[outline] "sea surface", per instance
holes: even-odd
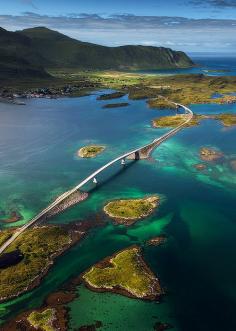
[[[236,159],[236,128],[225,128],[216,120],[203,120],[199,126],[185,129],[156,149],[149,160],[129,162],[125,168],[118,164],[97,177],[99,185],[95,188],[91,182],[84,189],[90,193],[89,198],[75,207],[52,219],[52,223],[63,224],[85,219],[93,222],[98,214],[104,222],[104,227],[95,229],[82,241],[58,259],[39,287],[28,293],[0,305],[0,317],[2,322],[25,310],[39,307],[49,293],[58,289],[72,278],[103,258],[121,249],[137,244],[142,246],[145,259],[168,292],[161,303],[147,302],[109,293],[95,293],[82,286],[77,287],[78,297],[69,304],[70,330],[102,320],[103,326],[98,330],[139,331],[152,331],[156,321],[171,323],[174,331],[236,331],[236,239],[236,220],[235,213],[236,191],[236,172],[231,165],[231,161]],[[97,95],[108,91],[100,91],[88,96],[79,98],[47,99],[28,99],[25,107],[0,103],[0,210],[2,214],[12,208],[18,209],[25,218],[16,225],[22,225],[46,206],[59,194],[74,186],[100,166],[124,152],[143,145],[160,136],[169,129],[153,129],[150,122],[153,118],[174,113],[173,111],[149,109],[145,101],[128,101],[131,105],[123,108],[103,109],[104,101],[96,101]],[[114,225],[102,212],[103,205],[112,199],[142,197],[156,193],[161,196],[161,206],[154,214],[130,227]],[[224,153],[224,160],[209,165],[206,171],[199,171],[193,166],[201,162],[198,150],[204,146],[216,148]],[[105,152],[93,159],[81,159],[75,154],[81,146],[94,143],[107,146]],[[195,112],[201,114],[212,114],[222,112],[236,112],[236,105],[195,105],[189,107]],[[167,244],[157,247],[144,245],[147,240],[160,234],[166,234],[168,238]],[[1,223],[1,228],[12,226]],[[126,95],[121,100],[127,101]]]

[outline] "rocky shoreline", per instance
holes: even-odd
[[[84,237],[90,229],[100,225],[102,224],[100,220],[96,221],[95,219],[95,222],[86,221],[74,223],[71,227],[71,225],[63,225],[64,228],[69,230],[68,231],[70,239],[68,243],[65,245],[59,250],[58,250],[48,258],[48,262],[40,272],[35,278],[31,280],[28,286],[14,294],[0,297],[0,301],[1,303],[17,297],[24,293],[29,291],[39,286],[43,278],[45,277],[49,270],[52,266],[57,258],[62,255],[70,248],[84,238]],[[53,227],[51,226],[45,226],[42,228],[49,227]]]
[[[78,156],[82,158],[93,158],[95,157],[104,151],[106,147],[102,145],[88,145],[90,146],[85,146],[79,149],[79,151],[77,153]]]
[[[29,324],[28,318],[32,312],[43,312],[47,309],[55,309],[55,319],[52,325],[57,330],[64,331],[68,331],[68,317],[69,309],[67,304],[73,301],[78,295],[76,289],[81,283],[85,283],[82,276],[86,273],[86,271],[79,276],[72,279],[59,290],[48,295],[44,302],[39,308],[26,311],[17,316],[13,319],[1,326],[1,331],[17,331],[21,330],[30,331],[36,330]],[[109,293],[110,292],[117,294],[124,295],[133,299],[137,299],[135,295],[124,290],[121,288],[117,287],[113,289],[109,289]],[[136,248],[140,251],[139,256],[141,260],[142,264],[142,268],[148,273],[152,274],[155,279],[159,282],[158,278],[155,277],[150,269],[143,259],[141,252],[141,249],[135,245],[128,248]],[[77,331],[94,330],[102,326],[102,321],[97,321],[92,325],[85,325],[80,327]],[[145,298],[138,298],[138,299],[151,301],[160,301],[161,297],[164,293],[163,289],[160,286],[160,293],[157,295],[154,294]],[[117,254],[126,250],[124,249],[106,258],[97,264],[102,267],[111,266],[110,259]],[[154,330],[166,330],[166,328],[161,329],[169,324],[158,322],[154,326]],[[104,292],[107,290],[102,290],[91,288],[90,289],[96,292]],[[89,288],[88,284],[84,285]]]
[[[123,224],[127,226],[129,226],[133,224],[138,220],[140,220],[152,214],[153,211],[159,206],[160,202],[160,198],[157,196],[153,196],[151,197],[144,198],[138,199],[117,200],[111,201],[105,205],[103,209],[106,215],[107,215],[114,220],[116,224]],[[129,206],[130,202],[143,202],[141,201],[146,201],[151,204],[150,205],[148,209],[144,211],[140,212],[140,215],[131,216],[125,215],[119,215],[114,212],[110,212],[112,211],[108,209],[115,204],[119,207],[119,213],[121,208],[123,208],[125,213],[126,206],[123,206],[123,204],[127,204]]]
[[[136,245],[121,250],[106,258],[94,265],[95,268],[102,269],[111,268],[114,266],[112,262],[116,256],[128,250],[137,250],[137,255],[136,255],[139,268],[151,278],[153,283],[152,282],[151,293],[147,293],[139,296],[133,292],[130,288],[126,289],[120,285],[112,286],[105,286],[97,287],[92,284],[87,280],[86,276],[92,269],[93,267],[87,270],[80,276],[81,282],[83,282],[87,288],[93,291],[98,292],[111,292],[117,294],[123,295],[131,298],[151,301],[155,301],[160,302],[161,298],[164,293],[163,289],[161,288],[159,279],[155,276],[150,268],[146,263],[143,258],[140,247]]]
[[[86,192],[76,191],[66,199],[60,203],[60,204],[55,207],[48,213],[46,217],[49,218],[54,216],[75,205],[87,199],[88,197],[88,193]]]

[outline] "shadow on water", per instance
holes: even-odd
[[[125,165],[122,165],[122,168],[119,170],[114,174],[113,174],[104,180],[100,182],[94,187],[88,190],[88,193],[92,193],[96,192],[96,191],[104,186],[113,180],[118,177],[125,172],[129,170],[130,167],[135,164],[137,160],[134,160]]]

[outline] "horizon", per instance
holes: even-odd
[[[236,0],[209,0],[205,1],[187,0],[186,2],[169,0],[168,2],[163,0],[156,1],[152,0],[143,1],[138,3],[132,0],[122,1],[112,5],[106,0],[101,0],[98,5],[94,0],[80,3],[74,0],[47,1],[43,0],[13,0],[7,3],[0,1],[1,10],[0,25],[7,30],[14,31],[37,26],[44,26],[50,29],[55,30],[75,39],[107,46],[136,45],[164,47],[185,52],[191,54],[200,52],[211,53],[221,53],[229,55],[236,51],[236,39],[235,35],[236,21]]]

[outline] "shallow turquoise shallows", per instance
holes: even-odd
[[[236,128],[225,128],[216,120],[203,120],[199,126],[185,129],[156,149],[149,160],[129,162],[124,169],[118,164],[99,176],[97,189],[91,183],[84,188],[90,193],[87,200],[51,220],[51,222],[60,224],[86,219],[92,222],[98,213],[104,222],[104,227],[94,230],[81,242],[59,258],[38,288],[16,299],[0,305],[0,318],[4,321],[24,310],[40,306],[48,294],[57,289],[70,278],[78,275],[91,265],[121,249],[134,244],[142,245],[146,261],[159,277],[168,293],[161,304],[147,302],[109,293],[94,293],[82,286],[78,287],[78,298],[69,304],[70,330],[99,320],[104,324],[100,330],[120,330],[152,331],[156,321],[167,322],[174,326],[173,330],[194,331],[236,330],[235,304],[236,300],[236,239],[235,199],[236,195],[236,173],[230,161],[236,160]],[[100,166],[124,152],[145,144],[168,130],[151,128],[151,119],[162,115],[173,114],[171,110],[150,110],[144,101],[128,101],[131,105],[123,108],[103,109],[104,101],[97,101],[95,94],[87,97],[52,100],[44,99],[28,100],[26,107],[0,103],[0,213],[14,208],[20,211],[25,218],[16,225],[22,225],[48,204],[59,194],[74,186]],[[130,227],[114,225],[102,212],[103,205],[111,199],[140,197],[158,193],[161,197],[161,206],[154,214]],[[225,154],[223,160],[209,165],[207,170],[199,171],[193,166],[200,163],[199,149],[204,146],[217,148]],[[81,159],[77,157],[77,149],[88,144],[99,144],[107,146],[105,152],[93,159]],[[196,113],[236,112],[236,106],[195,105],[191,107]],[[164,233],[168,236],[168,243],[161,247],[146,246],[145,242],[152,237]],[[1,228],[12,226],[1,223]]]

